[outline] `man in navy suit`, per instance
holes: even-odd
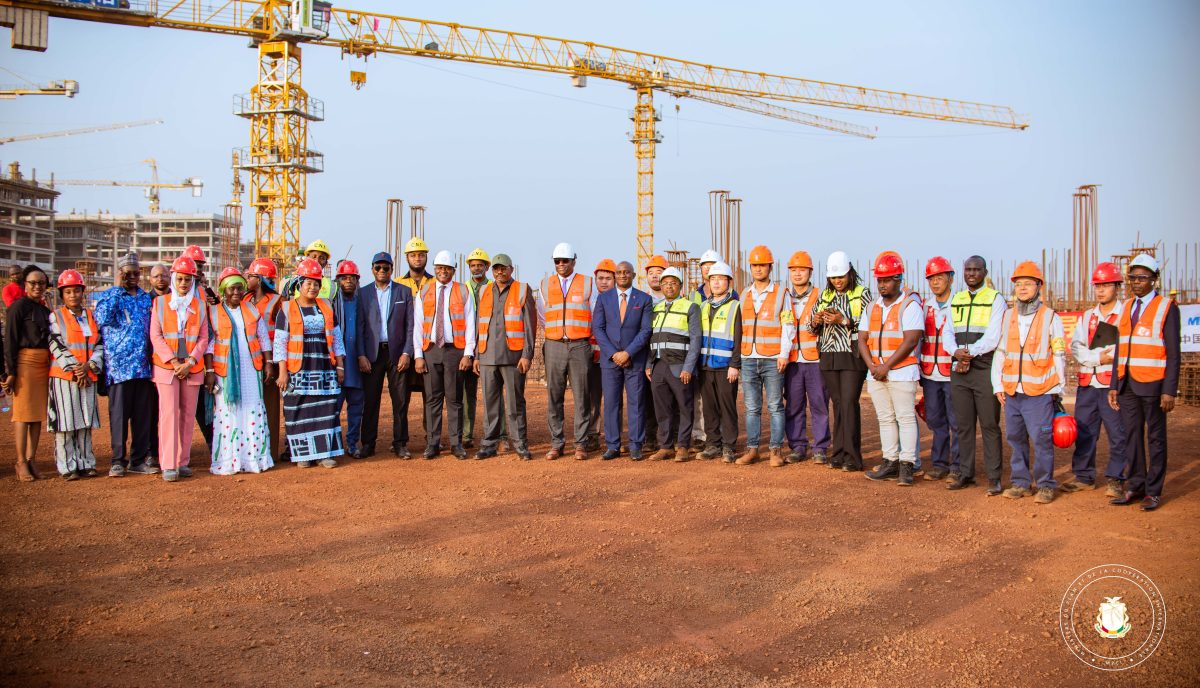
[[[357,337],[360,348],[357,364],[363,375],[363,390],[365,401],[361,433],[362,447],[351,454],[357,458],[367,458],[375,453],[383,382],[387,378],[392,404],[393,426],[392,448],[395,455],[405,459],[412,458],[408,448],[408,377],[405,373],[413,359],[413,334],[414,301],[412,292],[408,287],[392,280],[393,260],[389,253],[379,251],[372,260],[373,283],[359,290],[357,310]]]
[[[642,403],[646,381],[644,371],[650,335],[653,303],[650,296],[632,286],[635,270],[631,263],[624,261],[617,265],[616,287],[598,295],[593,314],[593,333],[600,348],[600,363],[602,375],[606,450],[602,458],[608,461],[619,456],[622,424],[622,387],[628,408],[630,455],[633,460],[642,460],[642,446],[645,440],[645,410]]]

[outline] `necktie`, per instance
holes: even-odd
[[[1135,325],[1139,322],[1142,306],[1142,301],[1139,297],[1135,301],[1135,303],[1132,314],[1132,324]]]
[[[439,284],[437,288],[438,290],[438,297],[435,318],[435,342],[438,347],[444,346],[445,342],[445,337],[443,317],[444,311],[444,300],[445,290],[443,286]]]
[[[620,302],[619,307],[620,319],[623,324],[625,318],[627,305],[627,294],[623,292],[620,295]]]

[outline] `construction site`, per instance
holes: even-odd
[[[980,204],[956,218],[1007,211],[1049,159],[1021,141],[1045,125],[1040,110],[1056,97],[1018,89],[1009,106],[783,75],[767,52],[738,67],[718,66],[699,40],[684,60],[649,42],[634,49],[611,47],[581,15],[546,23],[579,39],[396,15],[316,0],[0,0],[0,35],[11,32],[0,104],[89,102],[88,124],[36,110],[0,115],[0,269],[8,276],[32,264],[49,276],[46,305],[61,306],[56,276],[78,270],[90,304],[118,282],[119,260],[135,253],[147,291],[152,270],[199,246],[207,282],[268,257],[287,280],[316,239],[333,247],[324,275],[353,260],[366,286],[377,250],[395,257],[395,278],[407,275],[405,245],[415,237],[452,254],[457,279],[466,279],[472,249],[514,256],[513,278],[534,287],[556,270],[549,249],[561,240],[580,246],[578,272],[589,275],[601,257],[633,262],[637,287],[648,288],[647,265],[659,256],[681,273],[685,295],[706,284],[700,256],[714,250],[732,270],[731,288],[744,295],[753,284],[749,252],[762,243],[775,250],[770,279],[787,285],[792,250],[812,251],[812,285],[827,285],[826,247],[848,251],[865,286],[877,253],[895,249],[902,260],[904,286],[934,304],[925,265],[939,255],[957,268],[977,252],[986,257],[988,285],[1016,307],[1010,274],[1028,260],[1044,275],[1039,298],[1061,319],[1067,342],[1097,304],[1092,270],[1110,262],[1126,277],[1140,255],[1159,267],[1155,289],[1180,307],[1182,333],[1177,404],[1166,427],[1168,507],[1154,515],[1109,507],[1101,492],[1072,494],[1046,508],[944,489],[927,479],[899,498],[893,486],[806,462],[780,469],[705,462],[520,462],[510,452],[490,461],[399,461],[384,454],[315,476],[281,463],[264,475],[201,476],[180,490],[150,478],[18,484],[7,460],[0,469],[0,528],[0,684],[18,686],[236,685],[497,686],[1108,685],[1114,678],[1167,687],[1200,684],[1200,396],[1200,240],[1187,218],[1170,227],[1141,222],[1133,206],[1159,204],[1181,219],[1189,206],[1149,195],[1140,180],[1066,164],[1027,210],[1032,234],[978,241],[934,209],[914,214],[900,191],[864,183],[859,195],[829,189],[847,178],[901,177],[923,149],[944,174],[927,185]],[[181,55],[206,73],[193,84],[119,110],[89,90],[88,65],[50,79],[21,60],[64,54],[85,62],[80,36],[133,46],[146,35],[178,37]],[[1120,672],[1085,657],[1095,609],[1076,613],[1063,596],[1094,566],[1126,565],[1154,583],[1121,591],[1165,603],[1168,617],[1135,620],[1135,632],[1105,647]],[[530,444],[548,444],[545,333],[538,329],[527,391]],[[595,132],[586,113],[575,130],[534,109],[550,98],[561,108],[621,110],[629,130]],[[199,110],[216,100],[223,121],[204,132],[153,109],[173,97]],[[395,90],[396,129],[376,130],[354,94],[378,99],[371,89]],[[861,395],[863,460],[885,462],[875,403]],[[101,465],[114,455],[105,398],[93,445]],[[413,447],[425,441],[422,391],[408,407]],[[1061,402],[1073,409],[1080,366],[1069,352]],[[608,230],[575,218],[543,216],[565,206],[606,219]],[[1053,466],[1060,483],[1072,479],[1073,453],[1059,447]],[[504,104],[520,99],[530,131],[514,130]],[[205,467],[212,447],[194,432],[191,465]],[[897,228],[870,226],[875,204],[888,207]],[[508,137],[530,148],[528,161],[502,147]],[[203,54],[208,46],[238,46],[236,58]],[[689,145],[715,160],[699,175]],[[38,460],[53,466],[54,442],[47,434]],[[929,453],[935,435],[922,423],[918,450]],[[14,446],[11,423],[0,421],[0,446]],[[790,151],[738,149],[745,138]],[[972,147],[982,150],[978,170],[963,167]],[[469,129],[492,113],[505,127]],[[454,110],[478,91],[479,112]],[[968,289],[963,270],[950,274],[954,291]],[[472,9],[487,19],[507,15],[487,5]],[[795,189],[763,178],[795,175]],[[330,66],[350,93],[329,87]],[[65,142],[88,152],[72,163]],[[697,143],[697,128],[723,143]],[[624,164],[598,153],[619,148]],[[379,446],[395,439],[385,421]]]

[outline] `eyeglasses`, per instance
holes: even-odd
[[[33,287],[41,286],[44,287],[48,285],[48,281],[40,280],[27,280],[26,285]]]
[[[391,265],[385,264],[379,264],[372,267],[373,271],[377,271],[384,272],[390,271],[393,269]]]
[[[1149,282],[1153,280],[1153,276],[1141,275],[1128,275],[1126,279],[1129,282],[1135,282],[1139,283],[1144,282]]]
[[[555,258],[554,261],[555,264],[565,264],[569,263],[573,261],[573,259],[559,258]]]

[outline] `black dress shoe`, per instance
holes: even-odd
[[[900,472],[899,461],[885,460],[882,464],[873,470],[866,472],[865,476],[869,479],[877,481],[892,479],[896,479]]]
[[[960,475],[957,479],[947,485],[947,489],[952,490],[959,490],[964,489],[969,486],[972,486],[976,484],[974,478],[966,478]]]
[[[474,447],[474,443],[473,439],[468,438],[463,440],[462,445],[465,449],[469,449]]]
[[[630,459],[634,461],[640,461],[644,458],[642,453],[642,449],[635,449],[631,448],[629,454],[630,452]]]
[[[602,456],[601,455],[602,460],[611,460],[616,458],[620,455],[620,450],[616,448],[606,450]]]
[[[1001,495],[1003,491],[1001,481],[997,480],[995,481],[989,481],[989,485],[986,492],[988,496],[996,496]]]
[[[476,459],[485,459],[495,457],[497,454],[497,450],[493,448],[486,448],[478,451],[475,456]]]
[[[436,457],[440,452],[440,447],[436,446],[427,446],[423,453],[423,459],[432,459]]]
[[[1158,508],[1160,504],[1161,498],[1160,496],[1147,496],[1143,498],[1140,508],[1143,511],[1152,511]]]
[[[1122,496],[1110,501],[1110,504],[1119,506],[1130,505],[1142,500],[1145,496],[1144,492],[1126,491]]]
[[[465,450],[461,444],[452,447],[451,454],[461,461],[467,458],[467,454]]]
[[[532,454],[526,449],[517,449],[516,453],[520,460],[528,461],[533,459]]]

